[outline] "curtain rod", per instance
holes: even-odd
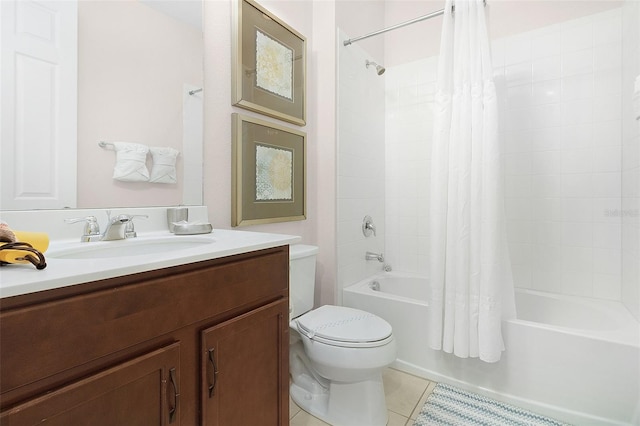
[[[416,18],[376,31],[357,37],[345,40],[343,43],[344,47],[350,45],[354,42],[358,41],[374,36],[403,27],[444,14],[444,8],[426,15],[420,16]],[[482,0],[485,7],[486,5],[486,0]],[[451,10],[455,10],[455,5],[453,5]]]

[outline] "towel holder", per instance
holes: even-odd
[[[99,141],[97,145],[105,149],[110,149],[114,150],[115,149],[115,145],[112,143],[103,141]]]

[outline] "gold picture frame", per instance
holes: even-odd
[[[306,124],[306,38],[257,3],[251,0],[236,0],[233,8],[232,61],[232,104],[236,106],[260,113],[302,126]]]
[[[240,226],[300,220],[306,219],[306,133],[252,117],[234,113],[232,117],[232,227]]]

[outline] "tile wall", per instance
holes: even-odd
[[[367,69],[364,62],[368,59],[377,62],[376,58],[369,57],[359,45],[352,45],[347,49],[339,49],[338,102],[338,130],[337,229],[338,288],[340,289],[374,274],[382,269],[382,264],[375,261],[365,261],[365,251],[385,252],[385,181],[384,144],[385,130],[384,75],[379,77],[372,68]],[[371,216],[377,229],[376,236],[365,238],[362,231],[362,222],[365,215]],[[339,43],[348,38],[343,33],[339,33]],[[342,295],[338,290],[338,304]]]
[[[503,129],[505,164],[505,198],[508,223],[508,236],[516,286],[569,294],[621,300],[621,222],[619,212],[621,208],[621,85],[622,50],[621,8],[609,11],[499,40],[493,44],[495,74],[502,90]]]
[[[516,286],[570,294],[617,300],[621,298],[621,211],[622,102],[622,19],[621,8],[497,40],[492,43],[495,78],[501,102],[501,135],[504,145],[505,189],[509,242]],[[437,58],[426,58],[387,70],[386,163],[386,239],[388,258],[400,271],[427,273],[429,158],[432,123],[431,112],[437,68]]]
[[[395,270],[418,273],[426,275],[428,271],[428,209],[431,142],[433,130],[433,103],[436,85],[437,67],[437,57],[431,57],[391,68],[387,71],[386,92],[386,144],[385,148],[386,174],[386,247],[389,262],[393,265]]]
[[[635,77],[640,76],[640,4],[636,1],[626,1],[623,7],[623,20],[622,24],[623,38],[623,96],[622,100],[623,110],[632,114],[623,114],[622,129],[622,206],[621,210],[622,222],[622,301],[636,318],[640,321],[640,121],[636,121],[636,117],[640,115],[640,111],[633,111],[633,90]]]

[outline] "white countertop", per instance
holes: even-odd
[[[88,248],[92,243],[81,243],[65,241],[52,241],[48,251],[44,253],[47,261],[47,268],[38,271],[32,264],[13,264],[0,267],[0,297],[3,298],[121,276],[234,255],[252,251],[296,243],[300,241],[299,236],[230,230],[215,230],[210,234],[196,236],[200,239],[210,240],[210,244],[202,244],[195,247],[160,253],[118,257],[110,257],[91,259],[59,259],[47,256],[47,252],[54,252],[71,244],[86,244]],[[167,231],[159,231],[137,237],[142,239],[146,237],[183,238],[183,236],[174,235]],[[111,242],[100,242],[97,244],[108,244]]]

